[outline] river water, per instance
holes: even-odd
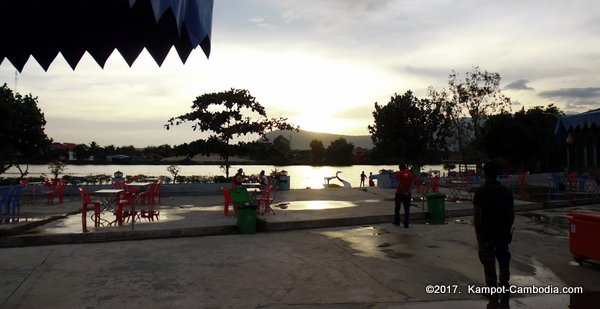
[[[360,175],[363,170],[367,176],[371,173],[378,174],[381,169],[392,170],[398,170],[398,165],[358,165],[338,167],[334,166],[314,166],[304,165],[284,166],[262,165],[232,165],[230,169],[230,176],[234,174],[238,168],[243,168],[246,175],[258,175],[262,169],[268,176],[274,169],[287,171],[290,178],[290,185],[291,189],[313,188],[323,188],[324,178],[335,176],[338,171],[342,172],[339,177],[348,182],[354,187],[358,187],[360,183]],[[67,165],[63,175],[83,176],[103,174],[110,175],[117,171],[123,172],[125,176],[142,174],[148,176],[172,176],[167,170],[168,165]],[[180,171],[178,175],[185,176],[217,176],[226,174],[218,165],[179,165]],[[29,176],[38,176],[42,174],[50,175],[47,165],[29,165]],[[443,171],[442,165],[426,165],[421,170],[425,172],[432,170]],[[2,177],[16,177],[20,175],[17,169],[13,167],[6,172]],[[331,184],[342,184],[336,180],[331,180]]]

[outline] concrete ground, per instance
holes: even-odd
[[[407,229],[390,224],[393,207],[393,190],[369,188],[361,189],[296,190],[279,192],[275,200],[275,213],[260,216],[261,230],[255,234],[236,234],[236,217],[223,215],[222,196],[210,195],[163,198],[159,220],[120,227],[102,227],[85,234],[81,232],[81,217],[75,214],[62,218],[65,214],[77,212],[81,202],[75,200],[59,205],[23,205],[23,213],[39,220],[0,224],[4,234],[17,234],[0,238],[0,294],[0,308],[66,308],[75,307],[98,308],[122,307],[130,308],[436,308],[441,306],[464,308],[499,307],[468,287],[483,287],[483,271],[477,257],[476,242],[471,221],[472,205],[468,202],[446,203],[447,224],[428,224],[422,202],[414,202],[411,227]],[[566,219],[567,211],[599,211],[595,205],[572,208],[543,209],[539,204],[518,201],[515,236],[512,246],[511,283],[517,286],[583,287],[584,294],[514,294],[504,303],[516,308],[593,308],[600,298],[600,265],[595,261],[581,265],[575,263],[569,249]],[[441,293],[432,295],[426,291],[428,285],[437,286]]]

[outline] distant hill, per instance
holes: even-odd
[[[343,137],[348,143],[352,143],[356,147],[360,147],[368,149],[372,149],[374,146],[370,135],[362,135],[358,136],[333,134],[313,132],[301,130],[299,132],[293,131],[287,131],[277,130],[267,134],[267,136],[271,142],[280,135],[291,141],[291,149],[304,150],[310,150],[310,142],[315,139],[322,141],[325,148],[329,146],[332,141]]]

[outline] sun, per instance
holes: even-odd
[[[299,124],[301,130],[315,132],[337,134],[353,134],[356,130],[357,124],[351,120],[334,116],[335,115],[319,112],[308,114],[302,114],[294,117],[290,117],[291,122],[298,126]]]

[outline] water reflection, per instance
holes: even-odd
[[[241,166],[248,175],[258,175],[261,170],[265,170],[268,174],[275,169],[280,170],[287,170],[291,178],[291,189],[303,189],[307,188],[316,189],[323,189],[324,177],[328,177],[335,176],[337,171],[341,171],[340,177],[344,180],[349,182],[354,187],[359,187],[360,181],[360,175],[363,170],[368,176],[370,172],[377,175],[381,169],[390,170],[395,170],[399,167],[396,165],[359,165],[335,167],[329,166],[310,166],[306,165],[290,166],[256,165],[248,165],[240,166],[232,165],[230,171],[234,171]],[[126,175],[136,175],[141,174],[151,176],[170,176],[166,169],[169,165],[90,165],[66,165],[66,172],[75,176],[80,176],[104,174],[111,174],[118,170],[122,172]],[[225,175],[219,165],[182,165],[179,175],[184,176],[200,175],[205,176],[214,176]],[[38,176],[42,173],[47,173],[47,165],[37,165],[33,164],[29,166],[29,176]],[[443,170],[443,166],[439,165],[427,165],[422,168],[423,171],[436,170]],[[11,168],[5,174],[16,177],[19,173],[15,168]],[[342,184],[336,180],[332,180],[331,183]]]
[[[335,209],[353,207],[358,206],[351,202],[344,201],[324,200],[312,200],[310,201],[293,201],[280,203],[271,205],[272,208],[276,208],[290,210],[314,210]]]
[[[43,220],[42,218],[32,217],[12,216],[7,216],[3,217],[0,217],[0,224],[12,224],[23,223],[39,221]]]
[[[65,218],[53,221],[39,228],[35,233],[48,233],[53,234],[76,233],[82,233],[82,218],[81,214],[76,214],[65,217]],[[109,211],[101,212],[100,222],[99,227],[94,227],[94,222],[91,214],[88,213],[86,220],[86,224],[89,231],[107,230],[108,227],[110,230],[121,229],[131,229],[131,218],[129,217],[125,218],[122,226],[118,227],[116,215]],[[135,225],[151,223],[152,222],[173,220],[168,210],[161,209],[160,213],[155,215],[143,214],[136,215],[135,220]]]

